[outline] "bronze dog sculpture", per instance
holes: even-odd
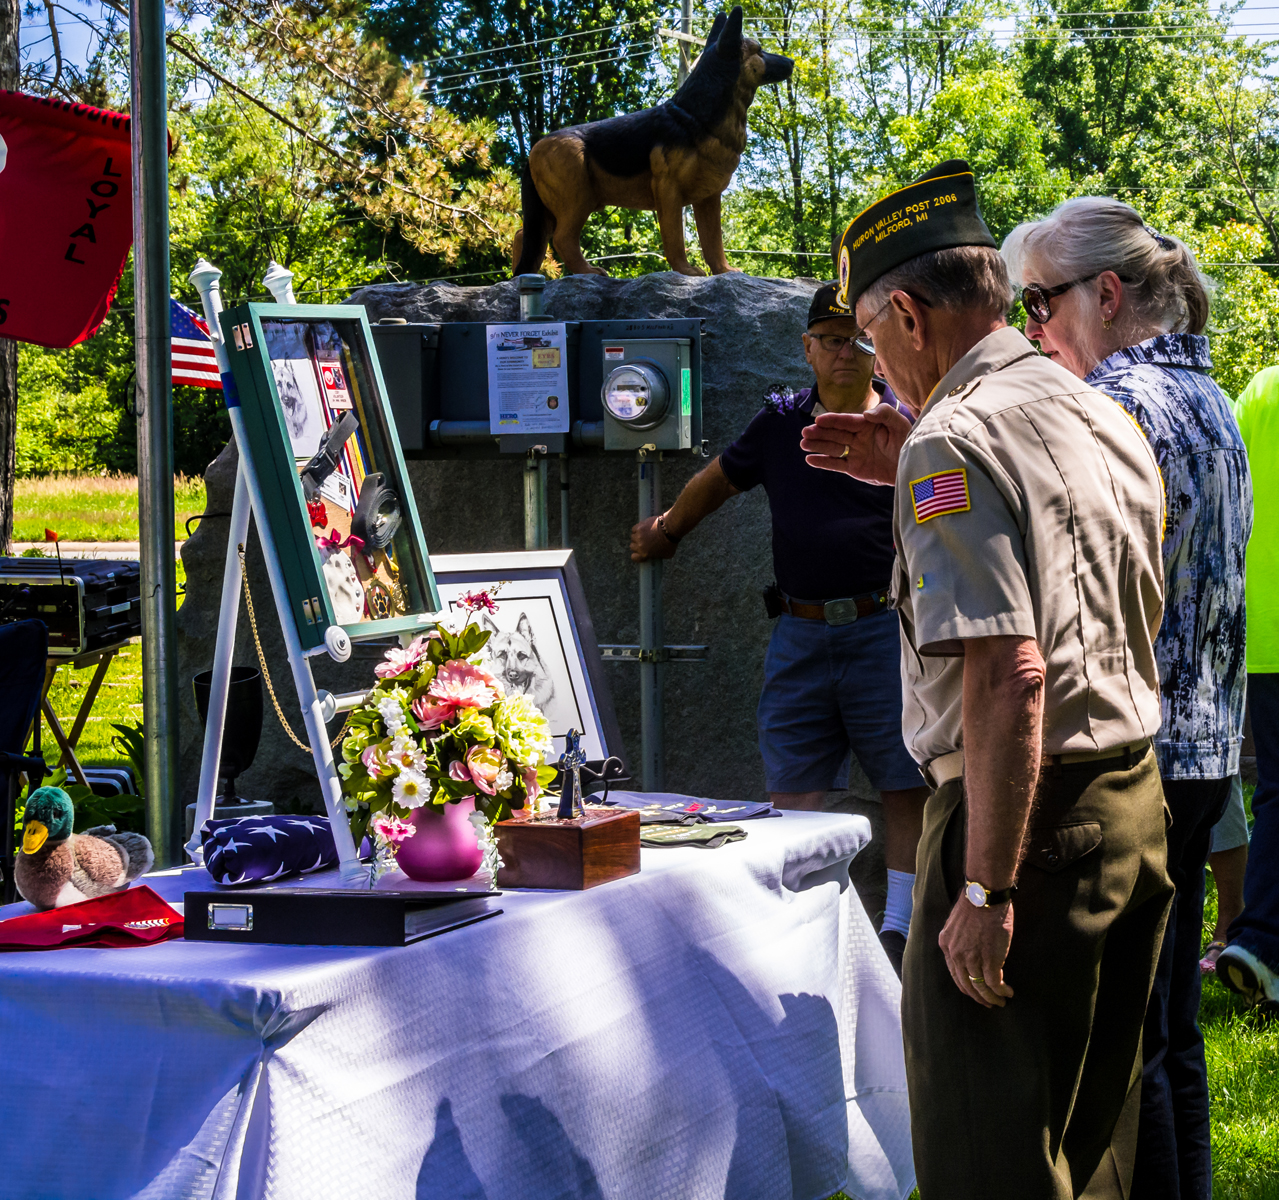
[[[531,149],[521,180],[523,226],[513,245],[514,274],[538,272],[550,243],[560,255],[567,273],[608,275],[603,269],[589,264],[581,252],[580,235],[589,215],[607,206],[656,211],[665,255],[672,271],[697,277],[705,273],[687,261],[682,213],[685,206],[692,205],[703,257],[715,275],[733,270],[725,258],[721,222],[721,196],[737,167],[746,144],[747,111],[759,86],[787,80],[795,63],[788,57],[764,52],[757,41],[742,35],[742,9],[736,6],[730,15],[717,15],[704,50],[684,84],[670,101],[643,111],[558,130],[540,139]]]

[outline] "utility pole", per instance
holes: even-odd
[[[164,0],[130,0],[131,135],[132,139],[137,441],[139,495],[146,798],[146,826],[158,867],[178,863],[183,831],[177,793],[178,723],[176,640],[176,588],[170,323],[167,98]]]
[[[8,554],[13,522],[13,502],[16,460],[17,388],[17,342],[0,337],[0,554]],[[0,0],[0,89],[17,90],[20,79],[19,33],[21,17],[21,0]]]
[[[692,43],[686,39],[692,36],[692,0],[682,0],[682,9],[680,31],[685,37],[679,41],[679,62],[677,84],[681,87],[689,75],[691,60],[689,47]]]

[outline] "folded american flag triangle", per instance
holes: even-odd
[[[329,822],[326,817],[273,815],[208,821],[202,826],[201,835],[205,866],[216,883],[227,885],[267,882],[295,874],[305,874],[336,864],[337,856]]]
[[[921,523],[939,515],[968,511],[971,507],[965,468],[958,468],[932,474],[910,484],[916,522]]]

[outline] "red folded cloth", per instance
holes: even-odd
[[[18,916],[0,922],[0,950],[38,950],[74,946],[127,947],[148,945],[183,936],[183,917],[148,886],[139,885],[124,890],[55,909]]]

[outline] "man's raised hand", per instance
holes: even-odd
[[[865,482],[890,486],[895,483],[898,457],[911,426],[907,418],[890,406],[881,404],[864,413],[822,413],[803,432],[801,443],[809,465],[823,469],[841,471]]]

